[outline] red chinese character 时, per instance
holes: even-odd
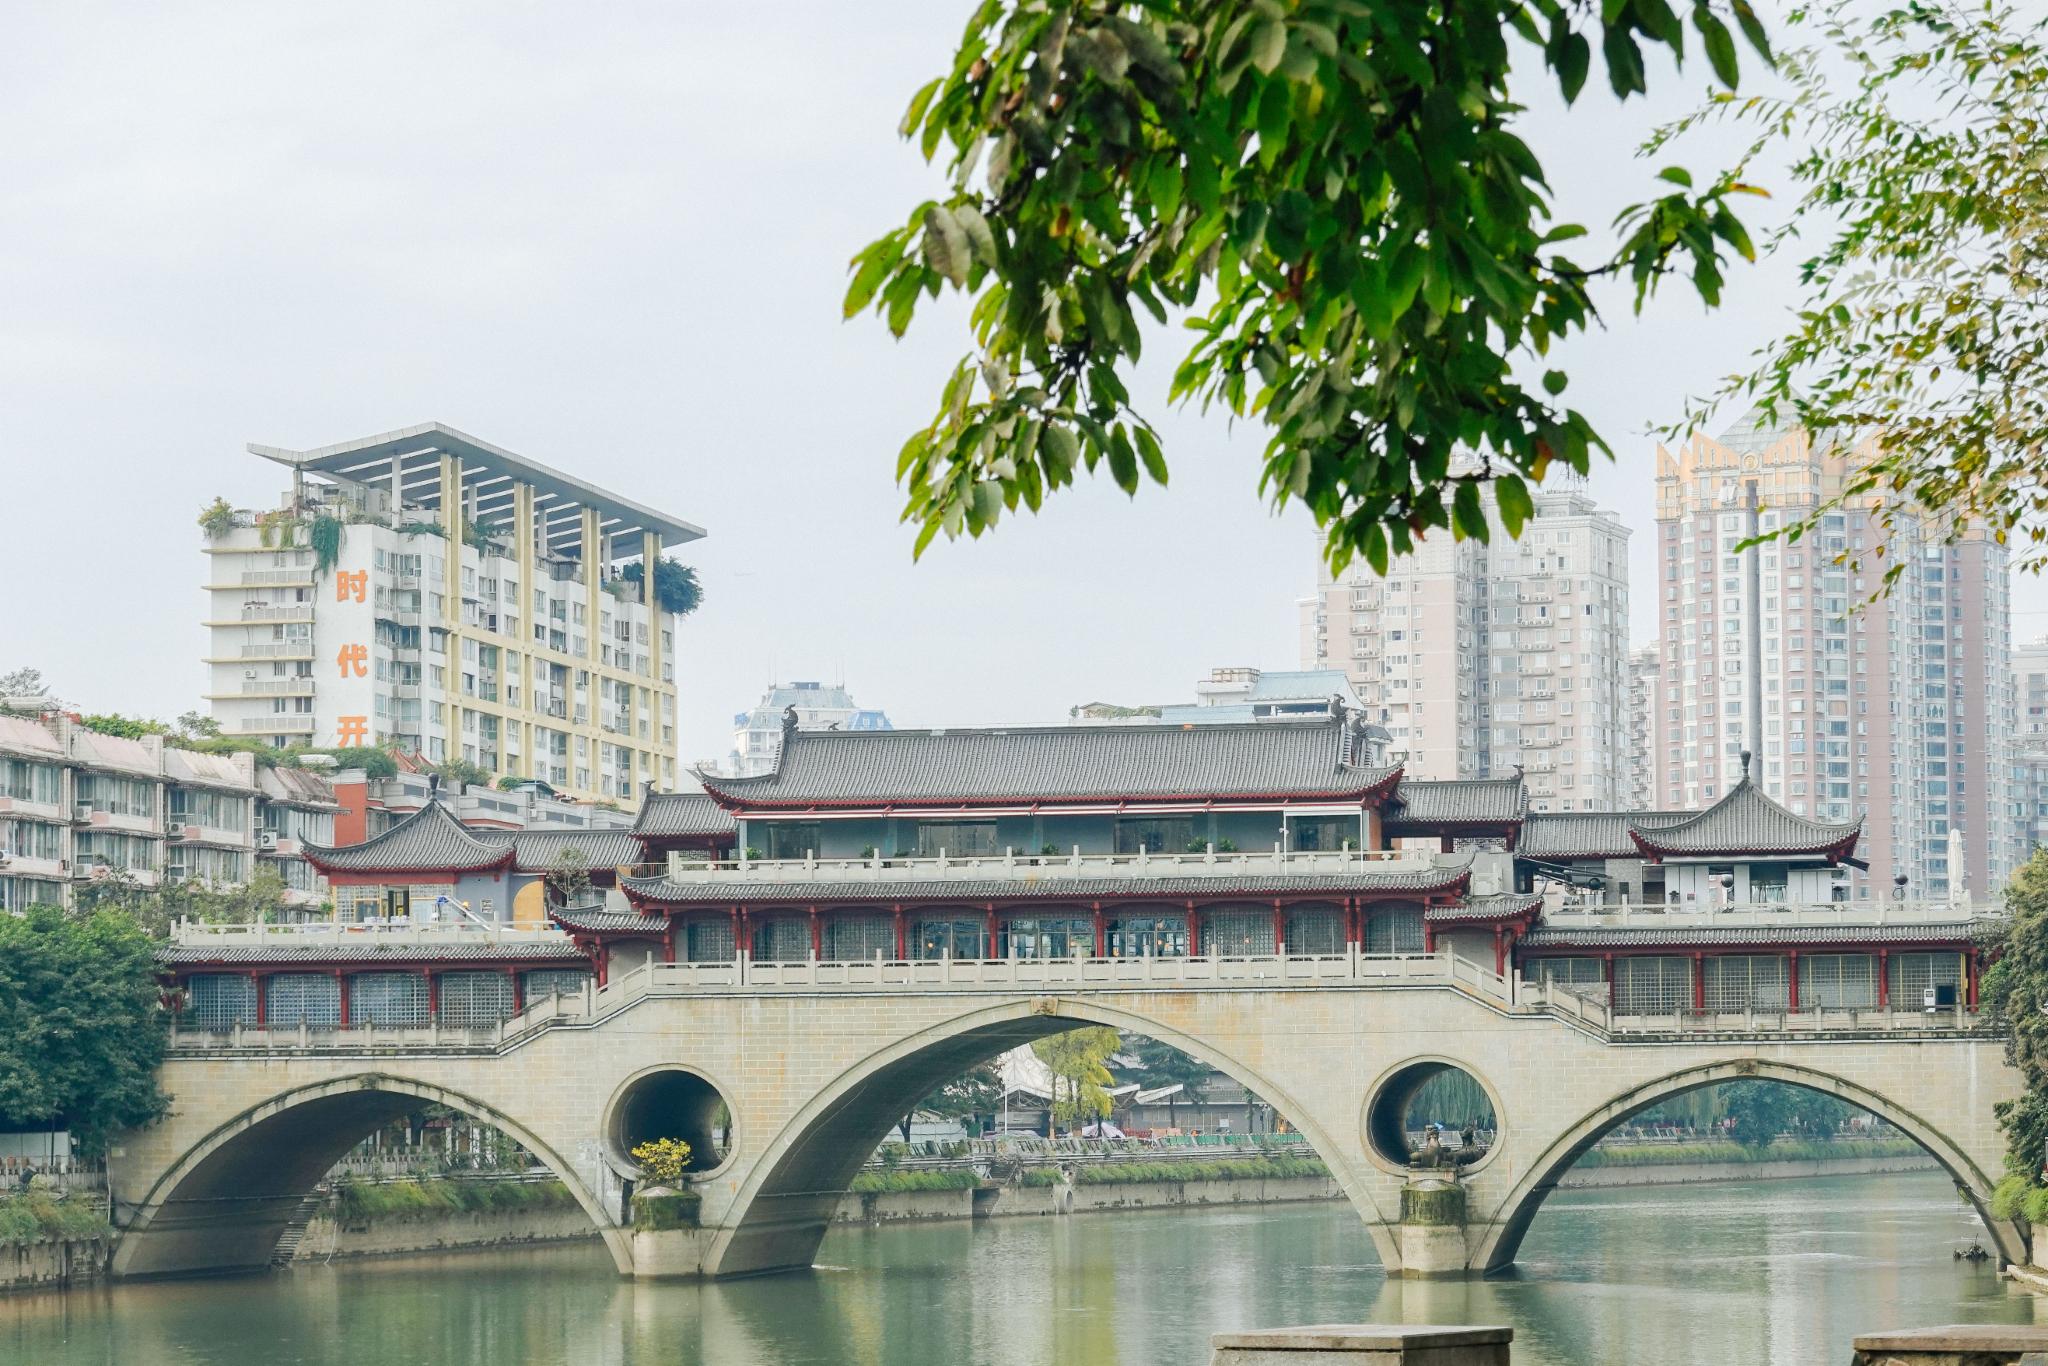
[[[340,676],[346,678],[352,675],[356,677],[365,677],[368,673],[367,665],[368,651],[366,645],[358,644],[344,644],[338,652],[337,660]]]
[[[336,578],[336,601],[353,601],[360,603],[367,601],[367,586],[368,570],[358,571],[337,571]]]
[[[337,717],[337,747],[361,746],[368,744],[368,717],[363,715],[346,715]]]

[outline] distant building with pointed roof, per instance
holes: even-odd
[[[885,712],[859,707],[843,684],[829,684],[813,681],[797,681],[771,686],[752,710],[734,715],[733,750],[716,768],[727,776],[743,776],[772,770],[781,748],[785,720],[793,714],[797,728],[807,730],[886,731],[893,728]]]

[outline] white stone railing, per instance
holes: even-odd
[[[1436,868],[1463,868],[1472,856],[1414,849],[1315,851],[1232,851],[1084,854],[1077,848],[1068,854],[1030,855],[1011,849],[999,854],[894,858],[834,858],[708,860],[672,851],[665,866],[654,868],[676,883],[785,882],[934,881],[1000,878],[1022,878],[1054,881],[1066,878],[1228,876],[1284,874],[1343,874],[1421,872]]]
[[[2002,903],[1937,900],[1867,900],[1842,902],[1774,902],[1752,901],[1721,905],[1692,902],[1676,904],[1646,903],[1545,907],[1539,925],[1554,929],[1631,928],[1672,930],[1707,927],[1742,928],[1783,928],[1805,926],[1850,927],[1911,924],[1951,925],[2000,920],[2006,915]]]
[[[375,942],[444,943],[453,947],[510,944],[554,945],[572,943],[570,937],[558,929],[533,929],[494,924],[488,925],[457,918],[442,920],[396,920],[365,922],[312,921],[306,922],[225,924],[182,920],[173,925],[171,943],[203,947],[264,945],[273,947],[358,945]]]

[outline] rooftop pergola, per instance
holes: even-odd
[[[461,501],[469,518],[483,531],[511,530],[515,484],[524,483],[532,487],[534,515],[543,528],[544,546],[553,555],[589,561],[582,543],[584,508],[595,511],[605,551],[616,545],[627,559],[639,554],[642,534],[657,535],[664,550],[705,537],[704,530],[435,421],[303,452],[250,442],[248,451],[292,469],[296,476],[322,476],[393,490],[398,504],[441,510],[448,492],[443,488],[442,456],[456,456],[461,468]]]

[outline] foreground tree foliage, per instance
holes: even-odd
[[[1730,380],[1718,397],[1756,406],[1770,419],[1875,441],[1876,455],[1843,497],[1880,499],[1886,523],[1909,509],[1952,537],[1975,525],[2019,546],[2018,564],[2038,575],[2048,557],[2048,311],[2041,292],[2048,275],[2048,24],[2038,6],[1912,0],[1868,23],[1846,4],[1829,5],[1819,20],[1826,44],[1787,55],[1792,91],[1783,98],[1722,98],[1653,139],[1654,150],[1702,124],[1731,118],[1761,127],[1751,156],[1781,145],[1794,151],[1793,178],[1804,190],[1787,227],[1767,242],[1767,250],[1801,250],[1805,292],[1793,329],[1758,352],[1753,369]],[[1795,539],[1815,525],[1821,511],[1781,533]],[[1887,587],[1905,567],[1895,555],[1881,578]],[[1833,225],[1814,243],[1801,233],[1816,222]],[[1845,62],[1852,77],[1831,75]]]
[[[265,869],[254,874],[246,884],[216,889],[198,880],[146,886],[124,872],[79,883],[74,896],[80,913],[104,912],[125,917],[149,937],[166,938],[179,919],[227,925],[282,920],[289,909],[284,899],[286,885],[276,873]]]
[[[1989,947],[1997,959],[1980,981],[1979,1008],[2005,1032],[2007,1061],[2021,1073],[2026,1090],[2020,1098],[1997,1106],[1998,1119],[2008,1139],[2008,1169],[2025,1183],[2035,1186],[2048,1158],[2048,850],[2039,850],[2013,876],[2004,892],[2009,918]]]
[[[34,906],[21,916],[0,916],[0,1128],[65,1127],[88,1152],[101,1152],[113,1133],[158,1119],[168,1104],[155,1079],[166,1048],[166,1015],[160,1007],[151,941],[128,915],[108,909],[70,917],[54,906]]]
[[[1432,528],[1485,538],[1479,484],[1492,477],[1504,525],[1518,535],[1534,483],[1557,461],[1581,472],[1604,443],[1581,414],[1560,402],[1568,376],[1552,367],[1531,387],[1514,371],[1540,368],[1555,342],[1595,323],[1594,279],[1627,276],[1638,307],[1661,274],[1683,268],[1706,303],[1718,302],[1726,254],[1753,255],[1728,200],[1749,188],[1726,174],[1696,188],[1684,169],[1665,168],[1657,194],[1622,214],[1614,254],[1581,262],[1563,249],[1585,229],[1557,219],[1539,155],[1514,132],[1520,110],[1507,91],[1513,39],[1576,99],[1598,60],[1619,97],[1644,91],[1646,49],[1702,50],[1722,86],[1738,83],[1736,29],[1768,60],[1766,37],[1747,0],[1607,0],[1602,6],[1565,0],[983,0],[971,14],[951,71],[915,93],[901,127],[929,159],[948,146],[952,190],[855,256],[846,316],[873,305],[900,337],[921,301],[948,286],[971,294],[976,349],[951,371],[933,423],[909,437],[898,461],[920,554],[937,533],[976,535],[1103,463],[1125,491],[1169,477],[1164,448],[1126,386],[1144,343],[1140,318],[1185,320],[1197,338],[1176,369],[1171,396],[1258,420],[1270,431],[1261,489],[1276,502],[1301,500],[1322,525],[1333,570],[1361,553],[1378,569]],[[1477,469],[1452,469],[1454,452],[1477,456]]]

